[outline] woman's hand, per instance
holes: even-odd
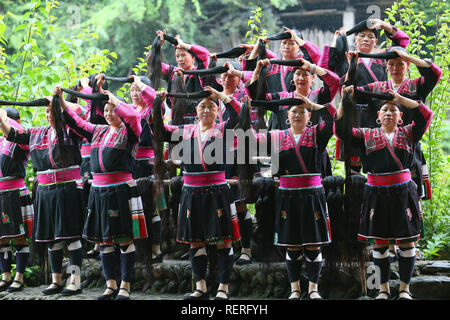
[[[304,45],[305,43],[305,41],[298,36],[295,31],[292,30],[286,27],[285,28],[285,32],[289,33],[291,35],[291,39],[296,41],[300,47]]]
[[[359,60],[359,55],[357,51],[348,51],[350,52],[345,52],[345,54],[349,63],[350,63],[351,60],[353,56],[356,56]]]
[[[353,97],[354,93],[354,87],[353,85],[347,86],[343,85],[341,89],[341,96],[345,95],[343,94],[346,93],[350,93]]]
[[[251,44],[241,44],[238,46],[246,49],[247,50],[243,53],[244,57],[246,55],[253,50],[255,46]]]
[[[398,54],[399,57],[403,60],[408,62],[409,60],[410,62],[410,57],[405,51],[396,49],[393,49],[392,51]]]
[[[7,112],[3,109],[0,109],[0,125],[1,125],[8,122]]]
[[[133,80],[132,86],[136,86],[141,91],[145,90],[146,84],[144,84],[139,76],[135,75],[131,75],[130,78],[134,79]]]
[[[205,86],[204,89],[206,91],[212,92],[210,93],[212,94],[208,97],[211,99],[218,99],[225,103],[228,103],[231,99],[231,98],[219,92],[215,89],[209,86]]]
[[[217,55],[216,53],[210,53],[209,56],[210,59],[214,59],[217,63],[218,60]]]
[[[161,47],[162,47],[165,41],[164,36],[165,33],[166,35],[166,30],[162,31],[161,30],[157,30],[156,32],[157,36],[159,36],[161,43]]]
[[[369,29],[384,29],[386,32],[391,33],[393,32],[393,29],[391,25],[387,23],[382,20],[378,19],[369,19],[368,21],[368,25],[367,25]]]
[[[115,106],[118,106],[119,105],[121,101],[114,96],[110,91],[106,90],[104,90],[104,94],[108,95],[109,99],[107,103],[109,103]]]
[[[241,78],[242,76],[242,72],[238,70],[236,70],[230,62],[226,62],[223,66],[228,68],[228,71],[225,73],[229,76],[237,76]]]
[[[258,69],[258,71],[260,71],[262,67],[266,67],[270,64],[270,60],[268,59],[263,59],[258,61],[256,69]]]
[[[314,110],[314,104],[306,97],[298,93],[296,93],[296,99],[302,100],[303,102],[302,107],[306,107],[307,109]]]
[[[212,94],[209,97],[209,98],[214,99],[218,99],[223,100],[221,99],[222,94],[215,89],[209,86],[205,86],[204,89],[204,90],[209,92]]]
[[[66,105],[62,90],[60,85],[57,85],[54,90],[53,93],[53,95],[59,97],[60,101],[60,107],[63,112],[66,108]]]
[[[166,100],[168,92],[166,91],[156,91],[155,95],[159,97],[160,97],[163,102]]]
[[[176,35],[175,38],[178,42],[178,46],[177,44],[176,48],[187,50],[190,50],[191,46],[192,45],[187,44],[181,39],[179,35]]]
[[[184,86],[185,84],[185,80],[186,82],[185,76],[183,72],[183,69],[179,68],[174,71],[181,77],[183,84]]]
[[[104,92],[102,87],[105,81],[105,74],[101,73],[99,74],[94,78],[97,80],[98,90],[99,93],[103,93]]]
[[[85,88],[89,87],[89,79],[88,77],[84,77],[80,79],[80,80],[81,87],[78,88],[78,91],[80,91]]]

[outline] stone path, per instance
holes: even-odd
[[[230,283],[231,300],[275,300],[284,299],[289,291],[286,272],[284,263],[273,263],[269,265],[254,263],[244,266],[235,266],[232,275]],[[165,262],[154,266],[151,272],[154,284],[142,293],[143,276],[144,272],[142,264],[135,264],[135,280],[132,284],[131,300],[182,300],[185,292],[190,291],[191,279],[191,272],[188,261],[165,260]],[[27,287],[21,292],[14,293],[0,292],[0,300],[96,300],[104,291],[105,283],[101,273],[101,266],[99,261],[94,259],[83,260],[82,277],[83,293],[69,297],[64,297],[59,294],[46,296],[41,293],[48,285],[42,285],[38,287]],[[411,284],[411,291],[417,299],[450,299],[450,261],[440,260],[436,261],[417,261]],[[346,300],[364,299],[367,297],[361,297],[361,285],[357,275],[341,267],[332,278],[323,273],[319,286],[321,294],[327,299]],[[391,264],[390,286],[392,295],[398,294],[399,280],[398,267],[397,263]],[[179,290],[169,291],[167,284],[173,283],[180,284]],[[373,296],[377,289],[368,291],[368,296]],[[186,286],[180,286],[182,282],[186,283]],[[159,282],[160,286],[154,287]],[[165,286],[166,291],[161,290]],[[302,287],[302,291],[308,289]]]
[[[25,288],[23,291],[14,293],[0,292],[0,300],[96,300],[98,296],[102,294],[103,290],[95,288],[96,289],[83,289],[82,293],[74,296],[64,297],[59,294],[46,296],[41,293],[48,286],[35,287]],[[131,296],[131,300],[182,300],[184,295],[182,294],[163,294],[159,293],[157,294],[145,292],[145,293],[138,291],[132,291]],[[261,300],[261,298],[249,297],[233,297],[232,300]],[[278,300],[276,299],[265,299],[268,300]]]

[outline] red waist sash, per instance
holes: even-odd
[[[409,170],[410,169],[406,169],[401,171],[389,173],[382,173],[376,174],[368,173],[367,180],[367,185],[374,186],[392,186],[405,183],[411,180],[411,174]]]
[[[309,188],[322,186],[321,182],[321,178],[320,174],[304,174],[306,175],[302,175],[282,176],[280,178],[280,184],[279,188],[282,189],[290,189]]]
[[[45,185],[52,184],[77,180],[81,179],[79,166],[74,167],[62,169],[43,171],[37,173],[37,177],[38,179],[39,185]]]
[[[84,159],[84,157],[89,157],[90,155],[91,148],[91,144],[84,144],[81,146],[80,153],[81,151],[81,155]]]
[[[183,172],[184,180],[184,185],[191,186],[195,187],[211,185],[223,184],[227,183],[225,176],[225,171],[217,171],[215,172],[193,173]]]
[[[24,178],[13,178],[11,179],[7,178],[3,178],[5,179],[0,179],[0,191],[1,191],[24,188],[25,187],[25,183]]]
[[[113,172],[111,173],[103,173],[101,174],[97,173],[93,173],[93,186],[106,186],[115,185],[127,182],[131,180],[133,180],[132,175],[130,172]]]
[[[154,157],[154,151],[152,147],[138,147],[138,149],[135,157],[137,160],[142,159],[150,159]]]

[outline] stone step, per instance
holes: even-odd
[[[136,299],[147,300],[157,299],[180,300],[185,293],[192,291],[192,275],[189,261],[181,260],[165,260],[162,264],[154,264],[150,270],[138,262],[135,267],[135,278],[132,284],[132,290]],[[246,265],[235,265],[232,272],[229,286],[231,297],[235,299],[285,299],[289,293],[290,287],[284,262],[276,263],[253,263]],[[416,299],[450,299],[450,261],[417,261],[410,288]],[[330,270],[325,265],[319,282],[319,289],[323,297],[327,299],[363,299],[367,296],[375,296],[378,289],[364,291],[361,284],[361,274],[358,266],[341,267]],[[80,297],[81,300],[88,299],[94,299],[104,291],[105,284],[99,259],[84,259],[81,274],[82,285],[84,292]],[[22,299],[26,300],[41,299],[53,299],[48,297],[42,297],[41,292],[46,286],[41,286],[33,288],[26,288],[22,293],[8,294],[4,292],[0,293],[0,299]],[[398,263],[391,263],[391,278],[390,283],[392,296],[397,296],[399,287],[398,270]],[[308,285],[305,268],[303,269],[301,281],[302,292],[306,292]],[[216,288],[215,284],[210,284],[209,290],[214,294]],[[366,278],[370,276],[371,272],[367,272]],[[64,300],[68,298],[58,297]],[[371,261],[368,266],[372,265]]]

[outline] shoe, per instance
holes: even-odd
[[[99,256],[100,252],[93,249],[91,250],[86,253],[86,257],[89,258],[95,258]]]
[[[52,295],[56,294],[61,293],[63,289],[63,285],[58,285],[57,283],[53,283],[51,284],[56,286],[56,288],[48,288],[42,291],[43,294],[46,295]]]
[[[0,285],[0,292],[7,290],[12,283],[14,281],[10,280],[11,281],[0,280],[0,284],[4,284],[5,285]]]
[[[21,285],[18,287],[12,287],[10,285],[7,291],[11,293],[14,292],[16,292],[23,291],[24,287],[24,283],[20,281],[14,280],[13,283],[16,282],[14,283],[18,283]]]
[[[374,299],[379,300],[389,300],[391,298],[391,294],[389,292],[385,291],[379,291],[377,297]],[[386,295],[386,298],[377,298],[382,294]]]
[[[119,289],[114,289],[110,287],[106,287],[113,292],[109,294],[103,294],[97,297],[97,300],[114,300],[118,294],[119,293]]]
[[[195,289],[194,292],[198,292],[202,294],[199,296],[195,296],[189,293],[184,296],[184,300],[209,300],[209,294],[198,289]]]
[[[414,298],[412,294],[407,290],[402,290],[400,291],[399,292],[399,296],[398,294],[397,300],[413,300]],[[400,297],[400,293],[407,293],[410,297],[411,298]]]
[[[163,254],[161,251],[161,253],[157,255],[153,258],[152,259],[152,264],[161,263],[163,262]]]
[[[243,265],[250,264],[252,263],[252,259],[250,255],[244,252],[241,252],[241,256],[244,255],[245,255],[249,258],[247,259],[243,259],[239,257],[236,261],[236,265]]]
[[[80,288],[75,290],[67,289],[69,288],[64,288],[61,293],[62,296],[70,296],[82,293],[82,289]],[[70,284],[75,284],[73,283],[72,283]]]
[[[288,300],[301,300],[301,292],[298,290],[293,290],[295,291],[291,291],[290,296],[289,294]],[[294,293],[298,293],[299,296],[294,298],[290,298]]]
[[[116,300],[130,300],[130,296],[123,296],[123,295],[118,294],[115,299]],[[126,291],[129,295],[130,295],[130,291],[128,289],[124,288],[120,288],[119,291],[122,290]]]
[[[325,300],[321,297],[320,296],[320,295],[318,291],[312,290],[314,291],[309,292],[307,295],[307,300]],[[311,294],[313,293],[315,293],[319,294],[319,298],[311,298]]]
[[[229,293],[223,290],[217,290],[217,294],[218,293],[220,292],[225,294],[226,296],[226,298],[221,297],[217,297],[217,296],[213,299],[216,300],[229,300]]]

